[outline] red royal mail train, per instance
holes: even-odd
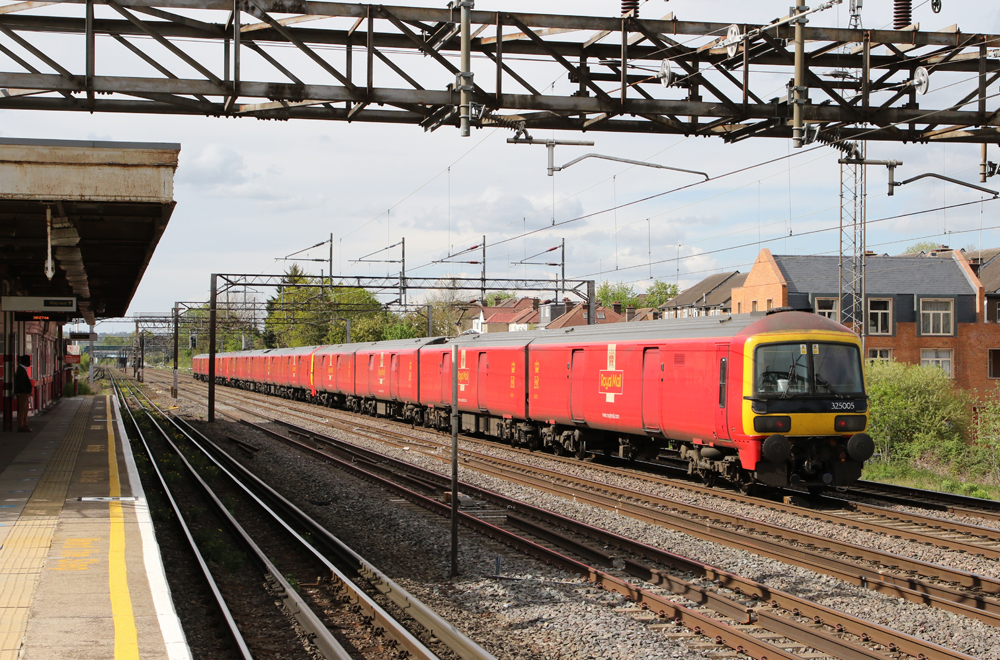
[[[652,454],[671,446],[688,462],[689,472],[711,482],[719,475],[749,491],[756,483],[776,486],[799,485],[815,489],[853,484],[875,448],[866,432],[868,401],[865,391],[859,338],[840,324],[813,313],[786,311],[544,330],[227,353],[217,355],[216,377],[219,384],[401,420],[441,429],[450,429],[452,346],[458,346],[458,399],[463,431],[496,437],[513,445],[583,456],[596,448],[628,457]],[[198,355],[194,361],[195,377],[207,381],[208,355]]]

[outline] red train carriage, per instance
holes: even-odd
[[[426,347],[421,352],[421,405],[428,409],[428,424],[442,428],[449,428],[452,396],[451,347],[458,345],[458,406],[463,415],[463,427],[473,432],[484,433],[518,445],[538,446],[535,426],[526,423],[528,418],[525,377],[527,373],[527,348],[530,342],[541,334],[536,332],[506,333],[469,335],[453,339],[446,344]]]
[[[710,481],[720,475],[747,488],[758,482],[773,485],[801,484],[813,488],[853,484],[875,447],[866,433],[867,407],[858,337],[831,320],[810,313],[784,312],[583,327],[548,331],[477,335],[258,352],[220,355],[219,383],[258,387],[262,381],[274,393],[445,428],[450,425],[453,346],[458,348],[458,405],[464,430],[496,437],[518,445],[580,455],[597,448],[631,457],[672,445],[688,463],[690,472]],[[197,356],[194,371],[203,379],[207,371],[207,356]],[[244,381],[243,354],[249,357],[251,384]]]
[[[355,354],[355,385],[354,398],[348,401],[348,406],[352,409],[378,416],[398,417],[423,423],[424,416],[420,407],[420,375],[422,349],[443,342],[445,338],[421,338],[360,344]]]

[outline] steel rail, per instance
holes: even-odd
[[[718,581],[724,579],[725,584],[737,591],[772,600],[773,604],[798,613],[802,612],[818,621],[830,622],[839,631],[853,632],[863,638],[877,641],[892,649],[899,649],[917,656],[934,657],[967,657],[962,655],[910,637],[851,617],[788,594],[781,594],[761,585],[701,564],[706,578]],[[629,549],[662,563],[672,564],[682,563],[681,570],[692,570],[692,561],[619,537],[598,529],[590,534],[603,542],[615,545],[630,545]],[[368,460],[385,460],[384,456],[333,439],[279,420],[273,420],[290,429],[310,438],[315,436],[327,443],[333,442],[356,455],[364,456]],[[521,503],[512,503],[492,494],[493,499],[501,506],[529,509],[528,514],[544,519],[560,519],[561,517]],[[442,476],[417,468],[423,481],[442,480],[438,487],[444,487]],[[288,439],[263,427],[251,424],[263,431],[284,441]],[[483,494],[489,493],[463,483],[463,489],[470,492],[478,491]],[[560,521],[562,526],[568,527],[572,524],[581,525],[572,520],[568,525],[565,519]],[[641,578],[645,567],[634,567]],[[401,463],[397,467],[413,468],[409,463]],[[886,585],[895,595],[899,595],[898,590]],[[959,609],[960,613],[969,614],[966,610]],[[886,592],[886,587],[875,589]],[[877,586],[873,580],[868,586]],[[946,609],[955,609],[944,603]],[[388,459],[393,463],[400,463],[392,459]],[[775,625],[783,624],[779,620]]]
[[[596,467],[602,471],[687,490],[784,513],[840,525],[846,524],[866,531],[894,536],[920,543],[992,558],[1000,558],[1000,548],[995,547],[1000,541],[1000,530],[945,519],[898,511],[827,496],[827,500],[833,501],[845,509],[878,516],[902,523],[914,524],[936,530],[930,533],[902,529],[894,525],[867,520],[859,520],[835,513],[827,513],[793,505],[786,505],[769,500],[741,495],[733,492],[637,473],[633,470],[604,466]],[[326,425],[356,431],[358,426],[370,428],[363,424],[326,419],[322,415],[297,407],[302,413],[318,418]],[[375,436],[390,435],[409,440],[410,445],[419,441],[405,434],[378,428]],[[954,532],[971,537],[968,541],[937,536],[942,532]],[[258,414],[249,409],[234,405],[235,409],[251,414]],[[552,456],[552,460],[569,462],[570,459]],[[287,410],[271,406],[274,410],[289,414]],[[268,396],[252,392],[264,398]],[[303,415],[294,415],[304,419]]]
[[[887,573],[882,568],[865,566],[854,561],[828,556],[817,556],[817,549],[829,546],[828,539],[779,527],[786,535],[780,538],[811,537],[819,540],[819,544],[807,540],[803,547],[788,546],[780,542],[748,535],[738,523],[736,531],[715,524],[700,522],[664,509],[654,509],[613,498],[584,493],[567,488],[556,488],[551,480],[563,476],[556,472],[543,479],[523,478],[523,484],[579,501],[584,500],[597,506],[659,525],[665,525],[706,540],[725,543],[731,546],[839,578],[856,585],[919,603],[928,604],[1000,627],[1000,602],[984,599],[979,593],[967,593],[921,579]],[[386,456],[309,430],[311,436],[336,445],[345,451],[349,451],[417,473],[427,479],[445,480],[441,475]],[[996,580],[913,560],[924,568],[930,568],[926,575],[944,574],[976,583],[982,581],[995,584]],[[871,554],[885,558],[885,565],[898,565],[897,556],[854,546],[848,556]],[[516,475],[510,470],[495,469],[484,463],[484,471],[505,480]],[[273,421],[285,427],[301,428],[277,418]],[[703,515],[711,520],[716,512],[706,509]],[[650,496],[637,492],[638,499],[649,500]],[[466,461],[465,466],[473,467],[474,458]],[[665,501],[664,506],[669,507],[679,503]],[[599,488],[612,489],[604,484],[597,484]],[[958,578],[947,581],[958,584]],[[428,455],[442,461],[441,456]],[[483,490],[469,485],[472,490]]]
[[[746,496],[737,493],[669,479],[663,479],[615,467],[601,466],[600,470],[607,472],[721,498],[740,503],[766,508],[770,510],[838,525],[846,525],[866,531],[893,536],[918,543],[932,545],[948,550],[964,552],[1000,560],[1000,530],[939,518],[904,512],[827,496],[827,500],[835,502],[843,509],[877,516],[901,523],[913,524],[934,530],[930,532],[903,529],[890,523],[848,517],[842,514],[825,512],[794,505],[787,505],[765,499]],[[357,430],[358,426],[367,427],[363,424],[326,419],[322,423],[347,430]],[[391,435],[402,438],[410,437],[404,434],[377,428],[376,435]],[[969,539],[942,538],[939,533],[952,532],[964,535]],[[299,408],[295,408],[308,415],[323,419],[323,415]],[[256,412],[234,404],[235,409],[251,414]],[[552,456],[552,460],[568,462],[572,459]],[[289,414],[286,410],[271,406],[274,410]]]
[[[239,472],[273,503],[305,527],[330,550],[339,556],[347,557],[356,571],[428,631],[440,640],[460,657],[466,660],[495,660],[493,656],[415,597],[373,565],[355,552],[323,526],[233,458],[213,441],[183,419],[173,414],[170,419],[190,438],[193,433],[216,450],[216,456],[224,461],[233,470]],[[252,497],[258,496],[248,490]]]
[[[352,656],[342,646],[305,601],[292,586],[228,509],[190,463],[181,450],[148,409],[140,401],[139,403],[151,423],[174,452],[192,478],[229,528],[250,552],[256,564],[262,568],[269,581],[281,592],[282,605],[310,635],[310,640],[323,655],[330,660],[353,660]],[[430,654],[424,657],[428,660],[435,660],[436,656]],[[303,545],[308,547],[308,543],[299,537]],[[150,453],[151,461],[154,455]]]
[[[616,546],[666,565],[701,576],[736,592],[769,601],[771,606],[812,618],[814,622],[834,627],[838,634],[845,632],[918,657],[936,657],[969,660],[969,656],[860,619],[685,557],[647,545],[466,483],[461,483],[462,490],[502,508],[534,517],[554,526],[562,527],[612,546]],[[881,658],[885,656],[846,642],[832,634],[807,629],[796,622],[772,613],[764,612],[768,624],[762,627],[841,658]],[[673,592],[739,621],[747,610],[727,598],[724,604],[718,595],[625,558],[625,571],[654,584],[665,586]],[[581,556],[591,555],[591,560],[608,566],[610,557],[606,554],[538,527],[530,522],[508,514],[508,523],[563,547]],[[315,432],[273,419],[290,430],[295,428],[303,435],[345,452],[350,459],[371,457],[369,450],[353,453],[357,447]],[[271,436],[326,460],[335,458],[320,450],[254,424],[249,425]],[[436,473],[417,468],[427,480],[444,478]],[[388,462],[398,467],[413,465],[389,458]]]
[[[126,395],[114,378],[111,378],[112,386],[121,403],[121,407],[126,410],[138,437],[150,459],[150,463],[157,477],[163,492],[186,539],[217,605],[235,645],[244,660],[253,660],[253,657],[213,576],[167,483],[157,463],[152,459],[153,453],[126,400]],[[122,443],[127,442],[129,438],[122,438]]]
[[[1000,521],[1000,501],[989,500],[956,494],[933,491],[911,487],[868,481],[858,481],[850,492],[857,495],[872,497],[894,503],[908,506],[931,509],[968,517],[978,517],[991,520]]]
[[[662,617],[672,619],[699,633],[715,639],[717,643],[761,659],[781,658],[791,660],[797,656],[753,637],[737,629],[663,597],[635,586],[596,568],[573,559],[460,510],[459,519],[463,525],[561,569],[584,576],[590,581],[607,590],[621,594],[631,601],[656,612]],[[283,441],[326,461],[355,476],[377,484],[412,503],[444,516],[451,516],[451,506],[422,495],[356,463],[342,459],[290,438],[282,437]]]
[[[347,575],[320,553],[284,520],[275,509],[280,509],[308,529],[311,534],[322,540],[328,549],[387,596],[399,607],[464,660],[496,660],[493,656],[413,596],[331,533],[228,454],[214,442],[181,418],[165,413],[143,393],[149,403],[180,431],[197,448],[207,456],[264,510],[323,562],[356,603],[380,626],[416,658],[437,658],[434,654],[368,596],[364,591],[356,587]],[[232,472],[237,472],[255,486],[250,487]],[[211,447],[214,451],[207,451],[202,443]],[[217,459],[223,460],[227,465],[222,465]],[[194,434],[201,438],[201,442],[195,439]]]

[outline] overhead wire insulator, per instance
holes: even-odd
[[[639,0],[622,0],[621,5],[621,14],[623,17],[632,13],[633,17],[638,18],[638,11],[640,3]]]
[[[894,16],[893,26],[895,30],[902,30],[912,24],[912,0],[894,0]]]
[[[525,137],[531,139],[526,130],[526,122],[522,119],[517,119],[484,111],[481,117],[482,124],[492,124],[504,128],[515,131],[515,138]]]
[[[825,144],[842,152],[849,158],[857,158],[860,156],[857,143],[843,140],[821,131],[817,131],[814,137],[816,141]]]

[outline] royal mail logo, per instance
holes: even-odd
[[[470,370],[462,368],[458,369],[458,379],[459,383],[466,384],[470,382]]]
[[[623,371],[611,371],[603,370],[599,372],[599,392],[602,394],[609,394],[618,395],[623,394]]]

